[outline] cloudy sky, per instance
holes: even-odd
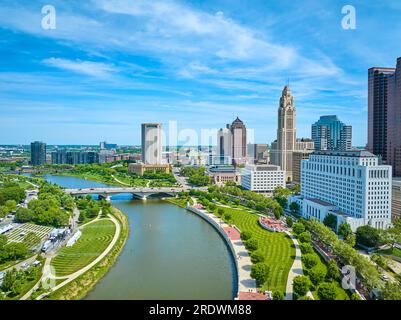
[[[268,143],[275,139],[278,102],[283,87],[288,80],[296,100],[298,137],[310,137],[310,124],[317,120],[320,115],[337,114],[341,120],[353,126],[355,146],[365,145],[367,133],[367,68],[374,66],[394,67],[397,57],[401,56],[401,2],[392,0],[366,1],[303,0],[301,4],[292,0],[211,0],[207,1],[131,0],[49,0],[43,1],[1,0],[0,16],[0,144],[28,143],[33,140],[42,140],[51,144],[97,144],[100,140],[130,145],[140,143],[140,123],[177,121],[179,129],[200,129],[220,128],[238,116],[254,131],[255,142]],[[342,29],[342,6],[352,4],[356,10],[356,30]],[[42,29],[42,7],[49,4],[56,8],[56,30]]]

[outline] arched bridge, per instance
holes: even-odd
[[[180,192],[184,191],[188,191],[188,188],[178,187],[156,187],[152,188],[148,187],[130,187],[122,188],[117,187],[113,188],[94,188],[72,189],[65,189],[65,192],[73,196],[98,195],[108,200],[109,200],[112,195],[123,194],[132,194],[134,197],[144,199],[152,195],[159,194],[166,194],[172,196]]]

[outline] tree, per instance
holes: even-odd
[[[23,223],[32,221],[34,218],[34,216],[32,211],[26,208],[22,207],[21,207],[17,209],[17,210],[14,218],[16,222]]]
[[[356,245],[356,236],[353,234],[351,234],[346,237],[344,241],[350,246],[353,247]]]
[[[232,214],[228,212],[224,214],[224,217],[225,221],[230,222],[232,218]]]
[[[26,257],[28,253],[28,249],[25,244],[22,243],[12,242],[4,246],[4,250],[7,254],[9,258],[9,259],[16,260],[21,259]]]
[[[379,297],[382,300],[401,300],[401,288],[399,284],[394,282],[386,282],[386,283]]]
[[[273,294],[273,300],[284,300],[284,296],[283,292],[279,291],[274,291]]]
[[[295,214],[299,214],[300,207],[298,203],[296,202],[292,202],[289,207],[292,213]]]
[[[302,259],[301,257],[302,262],[308,270],[309,269],[310,269],[317,265],[319,262],[319,258],[316,254],[312,253],[313,254],[308,254],[302,255]]]
[[[302,223],[298,222],[293,225],[293,230],[295,234],[300,234],[305,231],[305,227]]]
[[[252,200],[251,200],[247,202],[247,207],[253,209],[255,206],[255,202]]]
[[[251,255],[251,259],[252,263],[256,264],[257,263],[264,262],[265,258],[264,254],[260,251],[254,251]]]
[[[6,272],[4,277],[3,280],[1,287],[4,292],[6,292],[10,291],[16,279],[16,271],[17,270],[13,269]]]
[[[259,286],[263,285],[267,280],[269,273],[269,267],[264,263],[259,263],[252,265],[251,272],[251,274],[250,274],[253,279],[255,279],[258,285]]]
[[[336,280],[340,278],[340,272],[336,261],[334,260],[330,260],[327,265],[327,279],[331,281]]]
[[[248,251],[254,251],[258,249],[258,241],[255,239],[250,239],[245,242],[245,247],[246,247]]]
[[[350,298],[350,300],[362,300],[360,296],[356,293],[356,292],[352,294]]]
[[[345,239],[349,236],[353,234],[353,233],[349,224],[345,222],[339,225],[338,230],[339,235],[340,235]]]
[[[281,219],[279,218],[283,215],[284,211],[283,207],[279,205],[275,205],[273,208],[273,213],[276,219]]]
[[[310,286],[310,281],[308,277],[304,276],[296,276],[293,281],[293,289],[295,294],[299,297],[305,296],[309,290]]]
[[[219,216],[223,216],[225,212],[226,211],[222,208],[219,208],[217,212],[217,213]]]
[[[286,218],[286,223],[289,228],[291,228],[293,225],[293,221],[292,217],[288,216]]]
[[[312,253],[314,252],[313,249],[312,245],[309,243],[301,243],[300,245],[300,249],[303,255],[304,254]]]
[[[327,283],[327,282],[319,285],[317,292],[320,300],[335,300],[336,298],[336,288],[334,284],[335,283]]]
[[[326,275],[326,270],[324,266],[322,265],[316,265],[308,271],[308,275],[310,279],[314,286],[317,286],[325,279]]]
[[[255,207],[256,210],[262,212],[266,211],[266,205],[263,203],[262,202],[258,202]]]
[[[301,243],[311,243],[312,240],[311,235],[309,231],[306,231],[302,232],[302,233],[298,235],[298,238]]]
[[[5,205],[7,208],[9,212],[13,212],[16,211],[17,207],[17,202],[14,200],[7,200],[5,204]]]
[[[9,212],[7,207],[5,206],[0,206],[0,218],[4,218]]]
[[[241,238],[241,240],[246,241],[252,238],[253,235],[252,232],[248,231],[243,231],[240,236]]]
[[[336,230],[337,224],[337,218],[334,214],[328,213],[330,214],[327,214],[323,221],[323,224],[332,229],[332,230]]]
[[[358,228],[356,232],[356,239],[357,243],[368,247],[377,247],[380,243],[380,234],[378,230],[368,225],[366,225]]]

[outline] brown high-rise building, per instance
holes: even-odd
[[[368,149],[376,155],[381,156],[384,162],[393,166],[393,174],[396,176],[401,176],[401,58],[397,58],[397,68],[380,68],[376,67],[368,69]]]

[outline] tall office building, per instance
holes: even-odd
[[[401,177],[401,57],[397,59],[397,63],[395,71],[393,75],[389,77],[388,100],[388,108],[387,131],[387,163],[393,166],[393,174],[397,177]]]
[[[375,154],[381,156],[384,162],[393,166],[393,172],[394,176],[401,176],[401,56],[397,60],[396,68],[382,68],[376,67],[368,69],[368,149]]]
[[[297,201],[300,205],[303,217],[323,221],[328,214],[336,215],[338,224],[344,222],[349,223],[354,232],[359,226],[366,225],[382,229],[387,228],[391,225],[392,179],[392,170],[391,166],[379,164],[379,158],[366,150],[354,150],[350,151],[316,151],[306,160],[302,160],[301,183],[301,196],[289,198],[289,202]]]
[[[301,151],[295,151],[293,154],[293,175],[292,182],[299,184],[301,183],[301,164],[302,160],[307,160],[313,151],[314,150],[305,150]]]
[[[230,127],[232,138],[232,152],[233,164],[236,165],[242,164],[246,162],[246,153],[247,135],[246,128],[243,122],[237,117],[232,123]]]
[[[228,127],[219,129],[217,136],[217,161],[213,162],[216,164],[231,164],[232,162],[232,137],[231,132],[229,128],[229,125],[226,126]]]
[[[247,147],[247,157],[249,161],[250,164],[268,164],[269,162],[269,152],[268,145],[266,144],[248,144]]]
[[[401,219],[401,178],[394,178],[392,184],[392,219]]]
[[[246,145],[247,135],[246,128],[243,122],[237,117],[231,124],[227,124],[226,128],[222,128],[218,130],[217,137],[217,161],[214,163],[227,164],[232,164],[237,165],[242,164],[246,162],[247,152],[247,143]]]
[[[272,164],[280,166],[281,170],[286,171],[286,180],[292,180],[292,155],[296,148],[296,111],[294,102],[294,98],[291,93],[289,86],[287,85],[283,89],[278,112],[278,119],[277,140],[272,144],[272,148],[271,158]]]
[[[162,124],[158,123],[143,123],[142,126],[142,162],[145,164],[149,164],[153,165],[162,163]]]
[[[42,142],[36,141],[31,143],[31,163],[33,166],[37,166],[44,165],[46,162],[46,144]]]
[[[331,150],[346,151],[352,149],[352,127],[347,125],[340,121],[336,115],[329,115],[327,116],[321,116],[319,120],[312,125],[312,138],[314,142],[314,146],[315,150]]]

